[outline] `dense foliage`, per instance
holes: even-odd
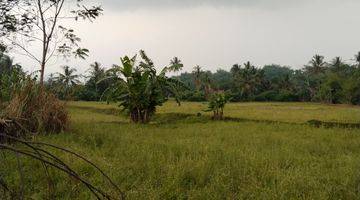
[[[19,90],[20,86],[20,83],[24,80],[25,76],[25,74],[22,69],[20,65],[16,64],[14,64],[12,59],[5,53],[5,49],[0,49],[0,102],[6,102],[10,100],[15,92]]]
[[[177,80],[185,84],[189,90],[182,91],[180,95],[182,100],[191,101],[209,101],[213,93],[224,91],[226,95],[232,101],[238,102],[243,101],[275,101],[286,102],[290,101],[311,102],[340,103],[360,105],[360,53],[355,56],[355,63],[351,64],[342,61],[340,57],[335,58],[329,62],[325,62],[325,57],[316,54],[306,66],[302,69],[296,69],[290,67],[272,64],[260,68],[247,61],[244,65],[234,64],[229,72],[221,69],[215,72],[207,71],[197,65],[192,72],[185,72],[173,77],[173,80]],[[57,88],[56,93],[58,97],[64,99],[65,87],[69,94],[68,99],[92,101],[97,101],[106,100],[106,89],[118,82],[116,74],[116,69],[120,67],[115,65],[107,70],[96,62],[90,66],[88,76],[84,76],[85,83],[77,82],[66,87],[54,76],[48,80],[48,85],[54,85],[49,88]],[[176,67],[177,58],[170,62],[171,71],[175,72],[180,71],[182,65]],[[70,76],[80,78],[74,74],[74,70]],[[55,87],[57,85],[62,87]]]
[[[178,78],[192,89],[183,95],[183,99],[191,101],[204,101],[208,100],[207,95],[208,91],[226,91],[227,95],[230,96],[232,101],[306,101],[330,103],[339,103],[360,104],[360,53],[355,56],[356,64],[351,64],[345,63],[338,57],[330,62],[325,62],[324,56],[315,55],[309,63],[302,69],[298,70],[288,67],[277,65],[267,65],[262,68],[256,67],[249,62],[243,65],[235,64],[230,71],[219,70],[214,73],[202,70],[198,65],[192,73],[183,73]]]

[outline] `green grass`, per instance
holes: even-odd
[[[248,103],[228,104],[224,115],[234,118],[247,119],[239,122],[232,121],[216,122],[209,120],[208,113],[202,113],[207,105],[202,103],[185,103],[179,108],[174,102],[170,102],[159,108],[158,113],[153,122],[147,125],[136,125],[128,123],[127,117],[121,116],[116,105],[88,102],[70,102],[68,105],[71,116],[71,131],[65,134],[38,137],[37,140],[45,141],[74,150],[89,158],[105,170],[126,193],[128,199],[359,199],[360,193],[360,129],[317,128],[302,124],[312,119],[334,122],[360,122],[360,108],[341,105],[337,106],[305,103]],[[67,191],[68,185],[59,175],[55,175],[58,179],[57,199],[85,199],[90,198],[85,189],[81,188],[69,196]],[[63,157],[90,179],[101,185],[100,176],[94,174],[92,170],[70,157]],[[40,172],[32,170],[39,164],[28,162],[25,170],[33,172],[34,183],[40,183]],[[44,192],[33,186],[28,190],[36,197],[42,196]],[[16,181],[16,171],[11,173],[1,175]],[[278,121],[273,123],[261,122],[255,120]],[[200,111],[202,116],[196,116]]]

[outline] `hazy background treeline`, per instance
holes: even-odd
[[[360,51],[354,58],[353,64],[345,62],[339,57],[327,61],[322,55],[316,55],[301,69],[295,70],[290,67],[273,64],[261,67],[255,66],[249,62],[242,64],[234,64],[229,71],[220,69],[215,72],[208,71],[205,67],[195,66],[192,72],[179,73],[174,77],[180,80],[188,86],[188,90],[182,91],[182,99],[188,101],[206,101],[214,91],[224,91],[231,101],[237,102],[246,101],[296,101],[309,102],[340,103],[360,105]],[[106,90],[118,80],[113,80],[105,77],[111,77],[112,67],[108,68],[103,67],[100,63],[96,62],[89,67],[86,75],[81,75],[77,74],[76,69],[65,65],[62,72],[50,75],[46,83],[46,87],[57,95],[60,99],[67,100],[73,100],[96,101],[106,100]],[[10,99],[11,91],[16,89],[16,85],[19,84],[26,73],[22,71],[20,65],[13,64],[11,58],[3,52],[0,52],[0,61],[1,99]]]

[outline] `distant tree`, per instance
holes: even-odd
[[[89,50],[79,47],[80,38],[75,33],[73,29],[65,27],[65,20],[72,19],[77,21],[81,19],[93,21],[101,14],[102,10],[101,6],[88,6],[81,0],[2,0],[0,3],[0,40],[15,51],[20,53],[39,63],[40,71],[40,83],[43,84],[46,65],[53,56],[63,56],[68,57],[73,54],[75,57],[84,58],[88,55]],[[38,55],[33,52],[31,48],[38,45],[41,46],[41,53]]]
[[[94,62],[94,63],[90,65],[89,76],[87,76],[88,80],[85,85],[86,85],[86,89],[90,91],[89,92],[93,94],[91,98],[96,101],[100,100],[101,96],[104,92],[109,86],[108,81],[109,83],[109,80],[105,81],[102,81],[106,76],[105,68],[102,67],[100,63],[96,62]]]
[[[341,77],[341,78],[345,78],[350,75],[352,74],[353,68],[353,67],[348,64],[344,63],[341,57],[335,57],[331,62],[329,65],[330,72],[335,73]]]
[[[360,105],[360,76],[359,72],[355,72],[354,74],[346,79],[347,81],[344,82],[343,91],[345,98],[346,103],[348,103],[356,105]]]
[[[320,100],[323,102],[328,103],[333,103],[333,104],[337,103],[341,103],[343,96],[343,90],[342,86],[341,79],[338,75],[333,73],[333,74],[327,76],[326,78],[320,87],[318,95]]]
[[[196,86],[194,82],[194,77],[192,73],[184,72],[185,73],[181,73],[178,77],[179,80],[183,83],[187,85],[187,87],[188,87],[193,91],[197,90],[196,89]]]
[[[356,65],[359,69],[360,67],[360,50],[355,56]]]
[[[197,90],[199,91],[201,87],[201,78],[204,72],[200,66],[198,65],[194,67],[192,74],[193,74],[196,87]]]
[[[305,71],[313,75],[317,75],[324,72],[326,68],[326,62],[324,60],[324,56],[319,55],[315,55],[309,63],[310,64],[305,66]]]
[[[255,95],[256,91],[258,91],[261,86],[261,82],[264,75],[262,71],[255,68],[249,61],[244,64],[244,68],[240,69],[240,70],[236,76],[234,86],[240,88],[242,98],[248,100]]]
[[[212,74],[209,70],[208,72],[204,72],[202,77],[202,81],[205,95],[205,99],[208,99],[210,96],[213,90],[212,85],[212,80],[211,78]]]
[[[56,73],[56,76],[53,78],[56,83],[56,84],[60,90],[63,94],[63,98],[67,100],[70,98],[70,93],[74,86],[76,86],[81,83],[80,82],[79,79],[79,75],[75,74],[76,71],[78,71],[74,68],[70,68],[69,66],[63,66],[63,73]]]
[[[174,72],[178,72],[182,70],[184,66],[181,61],[181,60],[176,57],[174,57],[170,62],[170,70]]]
[[[232,76],[230,72],[220,69],[213,73],[212,76],[213,87],[218,90],[224,90],[222,91],[230,90],[232,86]]]
[[[241,65],[237,64],[234,64],[232,67],[230,72],[234,75],[236,75],[240,72],[241,68]]]
[[[271,82],[276,82],[282,79],[287,76],[291,76],[290,77],[295,73],[291,68],[274,64],[270,65],[266,65],[261,69],[264,71],[264,75],[267,80]]]

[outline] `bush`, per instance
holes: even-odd
[[[344,91],[342,86],[341,81],[339,77],[335,75],[331,75],[333,76],[329,76],[327,80],[321,85],[319,90],[316,96],[316,98],[323,102],[327,103],[338,104],[336,103],[341,103],[343,98],[343,91]]]
[[[255,97],[255,101],[272,101],[287,102],[298,101],[299,99],[300,98],[296,95],[288,91],[282,91],[276,92],[278,91],[270,90],[272,91],[267,91],[260,94]]]
[[[272,91],[267,91],[260,94],[255,97],[255,101],[274,101],[277,97],[278,93],[276,91],[270,90]]]
[[[13,99],[9,103],[5,109],[3,114],[3,118],[9,120],[14,121],[24,129],[30,132],[35,133],[58,133],[65,130],[68,126],[68,114],[65,107],[64,103],[60,102],[54,95],[45,91],[38,85],[32,80],[27,79],[19,91],[20,92],[15,93]]]
[[[202,102],[206,101],[205,94],[203,92],[199,91],[187,91],[187,93],[186,91],[184,95],[183,93],[182,100],[184,100],[194,102]]]
[[[275,101],[286,102],[291,102],[298,101],[299,99],[299,97],[295,94],[291,93],[293,92],[285,91],[280,91],[275,98]]]

